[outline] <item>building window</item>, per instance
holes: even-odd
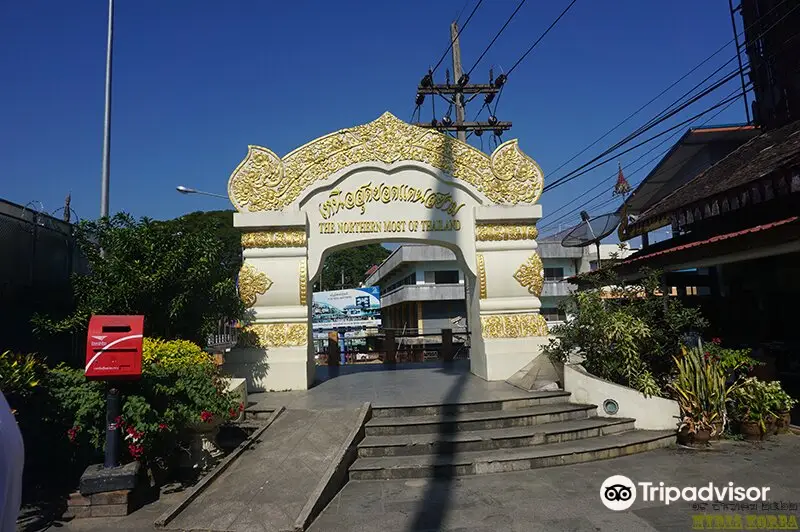
[[[434,271],[434,280],[435,284],[459,284],[459,273],[456,269],[452,271]]]
[[[546,321],[550,322],[559,321],[566,321],[566,316],[565,312],[557,308],[541,308],[540,312]]]
[[[416,284],[416,273],[412,273],[404,278],[390,285],[385,289],[385,293],[388,293],[400,288],[401,287],[407,285],[412,285]]]
[[[565,276],[564,275],[564,268],[544,268],[544,280],[549,281],[556,281],[563,280]]]

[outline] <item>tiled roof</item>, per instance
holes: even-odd
[[[635,225],[646,225],[647,221],[663,217],[685,206],[717,195],[757,180],[781,168],[800,165],[800,121],[796,121],[781,128],[767,132],[752,139],[675,191],[657,203],[637,218]]]

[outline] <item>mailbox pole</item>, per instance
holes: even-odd
[[[107,396],[106,427],[106,443],[105,448],[104,469],[119,467],[119,452],[120,434],[117,420],[121,414],[119,390],[109,382]]]

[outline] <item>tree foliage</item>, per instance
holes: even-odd
[[[366,278],[366,271],[374,265],[379,265],[391,252],[379,244],[369,244],[358,247],[340,250],[331,254],[326,258],[322,268],[322,275],[315,285],[315,290],[329,290],[358,287]]]
[[[646,272],[645,278],[637,284],[627,284],[608,273],[600,274],[592,288],[572,294],[564,304],[564,311],[572,318],[564,324],[555,327],[552,332],[558,338],[551,341],[545,351],[551,359],[565,363],[573,354],[584,358],[583,364],[588,371],[602,378],[637,389],[648,395],[662,395],[673,369],[673,357],[679,354],[686,333],[702,331],[708,324],[698,310],[685,307],[677,298],[664,296],[659,289],[659,276],[657,272]]]
[[[36,316],[33,323],[38,331],[83,333],[92,314],[141,314],[145,316],[145,335],[170,339],[187,339],[204,346],[207,336],[215,331],[221,318],[240,319],[245,311],[236,291],[236,277],[241,265],[240,234],[232,227],[232,213],[228,210],[209,213],[194,213],[174,220],[156,221],[145,218],[137,221],[124,213],[100,220],[83,222],[76,227],[76,240],[90,266],[88,274],[76,274],[72,281],[76,309],[70,316]]]

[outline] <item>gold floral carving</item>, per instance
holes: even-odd
[[[543,263],[537,252],[534,252],[525,263],[520,266],[513,275],[514,279],[521,285],[527,289],[529,293],[538,297],[541,295],[543,284]]]
[[[307,259],[301,259],[299,263],[299,287],[300,305],[307,305]]]
[[[483,338],[517,338],[547,336],[548,332],[546,321],[540,313],[526,313],[524,314],[510,314],[481,316],[482,334]]]
[[[295,247],[303,247],[306,243],[306,231],[303,229],[270,231],[266,231],[247,233],[242,234],[241,240],[243,248],[247,249],[254,248]]]
[[[485,266],[485,260],[483,254],[477,254],[477,266],[478,270],[479,290],[480,299],[486,299],[487,297],[486,277]]]
[[[521,151],[516,140],[509,140],[500,145],[490,156],[466,143],[431,129],[422,128],[405,123],[389,113],[385,113],[375,121],[320,137],[281,158],[267,148],[250,145],[246,157],[233,172],[228,183],[229,198],[239,211],[278,211],[291,204],[310,186],[349,166],[359,163],[376,161],[388,164],[406,160],[425,163],[471,185],[494,203],[508,205],[535,203],[541,195],[543,187],[543,174],[537,163]]]
[[[535,240],[538,236],[538,228],[533,224],[515,225],[507,224],[490,224],[486,225],[478,225],[476,228],[476,241],[506,241],[529,240]]]
[[[239,273],[238,284],[239,296],[247,308],[254,306],[258,295],[263,295],[269,290],[273,283],[264,273],[259,271],[251,265],[245,263],[242,267]]]
[[[281,347],[302,346],[307,344],[308,327],[306,323],[269,323],[267,324],[256,324],[248,326],[245,330],[252,337],[257,347]]]

